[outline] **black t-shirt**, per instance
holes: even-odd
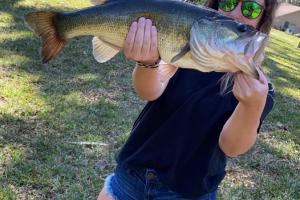
[[[220,133],[225,123],[231,115],[238,103],[231,92],[222,96],[220,93],[220,78],[225,74],[216,72],[204,73],[196,70],[179,68],[176,73],[170,80],[167,87],[164,92],[157,100],[148,102],[134,123],[132,131],[128,139],[117,154],[116,160],[118,164],[124,167],[137,168],[152,168],[156,170],[160,180],[172,190],[189,198],[200,196],[210,192],[215,191],[225,175],[226,157],[222,150],[219,148],[218,141]],[[261,117],[261,122],[273,106],[273,92],[269,92],[266,105],[263,113]]]

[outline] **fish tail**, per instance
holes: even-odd
[[[67,41],[59,36],[59,35],[56,29],[54,21],[55,17],[59,14],[56,12],[34,12],[30,13],[25,16],[25,20],[30,29],[41,38],[42,44],[41,52],[42,58],[42,62],[45,63],[49,62],[52,58],[53,58],[62,50],[65,45]]]

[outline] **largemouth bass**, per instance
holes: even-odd
[[[263,50],[267,35],[256,30],[252,27],[239,22],[223,15],[214,10],[201,6],[197,6],[189,3],[176,0],[95,0],[93,2],[97,5],[72,12],[61,13],[55,12],[33,12],[26,15],[25,19],[30,28],[41,38],[42,44],[41,54],[43,63],[47,63],[59,53],[68,41],[75,37],[86,35],[93,35],[93,54],[96,60],[101,63],[107,62],[115,56],[122,48],[131,23],[141,17],[148,18],[152,20],[158,31],[158,47],[160,55],[163,61],[179,67],[196,69],[205,72],[215,71],[220,72],[229,72],[242,71],[254,77],[258,78],[257,65],[261,59]]]

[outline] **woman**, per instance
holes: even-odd
[[[125,44],[124,52],[127,58],[138,61],[133,73],[133,85],[138,95],[142,98],[149,101],[135,122],[130,136],[116,158],[118,164],[114,173],[107,177],[103,188],[98,199],[103,200],[115,199],[120,200],[165,199],[193,199],[197,200],[216,199],[217,187],[225,176],[226,156],[235,157],[249,150],[255,142],[261,123],[273,106],[273,89],[263,72],[259,71],[260,81],[240,72],[235,74],[233,85],[230,92],[225,95],[220,95],[220,85],[218,81],[225,73],[203,73],[195,70],[179,68],[161,62],[157,64],[159,60],[159,53],[157,49],[157,32],[150,19],[141,18],[131,25]],[[233,0],[207,0],[206,5],[230,17],[252,26],[265,33],[269,34],[277,5],[277,0],[257,0],[253,1]]]

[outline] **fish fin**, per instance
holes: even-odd
[[[189,43],[187,43],[178,54],[171,59],[171,63],[173,63],[177,61],[183,57],[184,55],[190,51],[190,47]]]
[[[53,58],[62,50],[65,45],[67,41],[60,37],[55,27],[54,21],[53,19],[59,14],[55,12],[31,12],[33,13],[29,13],[25,16],[25,20],[30,29],[37,35],[39,36],[42,42],[42,46],[41,50],[42,60],[43,64],[48,62]]]
[[[165,81],[170,79],[176,72],[178,68],[177,66],[165,63],[166,62],[162,61],[158,64],[160,64],[159,71],[161,75],[160,78],[161,78],[160,80],[161,82],[165,82]]]
[[[93,45],[93,54],[95,58],[99,63],[103,63],[108,61],[114,57],[121,49],[118,47],[114,45],[109,43],[102,40],[98,37],[94,37],[92,41]]]
[[[112,0],[91,0],[91,2],[94,6],[99,5],[105,4],[106,3],[110,1],[114,1]]]
[[[104,4],[108,1],[110,0],[91,0],[91,3],[94,5],[100,5]]]
[[[109,2],[116,1],[121,1],[119,0],[91,0],[92,5],[96,5],[94,6],[98,5],[102,5],[105,4]]]

